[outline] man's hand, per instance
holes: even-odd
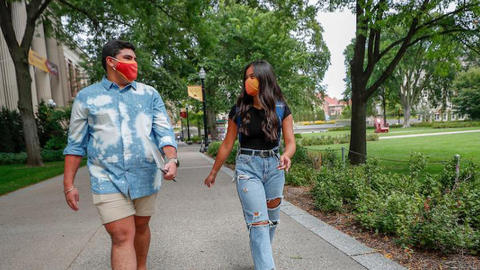
[[[79,199],[79,194],[77,188],[73,188],[73,190],[69,191],[65,196],[66,201],[69,206],[72,210],[77,211],[79,210],[79,203],[78,205]]]
[[[167,180],[172,180],[176,177],[177,173],[177,167],[175,163],[176,162],[170,161],[172,162],[167,162],[164,167],[164,170],[168,173],[164,174],[164,179]]]

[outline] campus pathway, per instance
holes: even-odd
[[[420,137],[431,136],[448,135],[455,134],[472,133],[476,133],[480,132],[480,130],[468,130],[464,131],[452,131],[446,132],[428,133],[418,134],[404,135],[384,136],[380,136],[379,139],[381,140],[394,139],[403,138]]]
[[[211,161],[198,152],[198,147],[182,146],[178,157],[182,161],[177,182],[164,182],[157,201],[157,214],[151,219],[152,238],[149,259],[149,269],[236,269],[240,270],[253,269],[248,242],[248,235],[230,171],[225,168],[219,174],[214,188],[209,189],[201,184],[211,167]],[[57,177],[0,197],[0,269],[63,269],[109,269],[109,241],[108,236],[100,222],[92,202],[89,188],[87,168],[81,168],[77,176],[76,183],[80,192],[80,210],[76,212],[71,211],[64,202],[62,183],[62,176]],[[285,201],[274,247],[274,254],[278,269],[367,269],[401,269],[398,265],[385,259],[381,255],[339,232],[303,211]]]

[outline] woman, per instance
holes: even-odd
[[[288,172],[291,164],[291,158],[295,152],[295,142],[293,132],[293,118],[275,78],[272,66],[267,61],[256,61],[245,67],[242,91],[235,106],[230,110],[227,134],[218,152],[213,168],[204,182],[210,188],[215,182],[216,176],[222,165],[232,150],[238,131],[240,147],[236,160],[236,182],[237,190],[242,206],[246,223],[249,230],[251,252],[256,269],[260,270],[275,269],[271,245],[276,227],[279,220],[279,213],[285,179],[284,170]],[[284,154],[280,155],[279,150],[280,139],[282,130],[285,144]]]

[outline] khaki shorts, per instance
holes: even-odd
[[[158,192],[149,196],[139,198],[132,200],[121,193],[103,194],[93,194],[93,202],[96,207],[98,211],[103,224],[109,223],[132,215],[141,216],[152,216],[155,211],[155,205],[156,199]]]

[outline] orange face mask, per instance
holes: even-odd
[[[255,96],[258,95],[259,91],[259,82],[257,78],[247,78],[245,82],[245,87],[247,94],[251,96]]]

